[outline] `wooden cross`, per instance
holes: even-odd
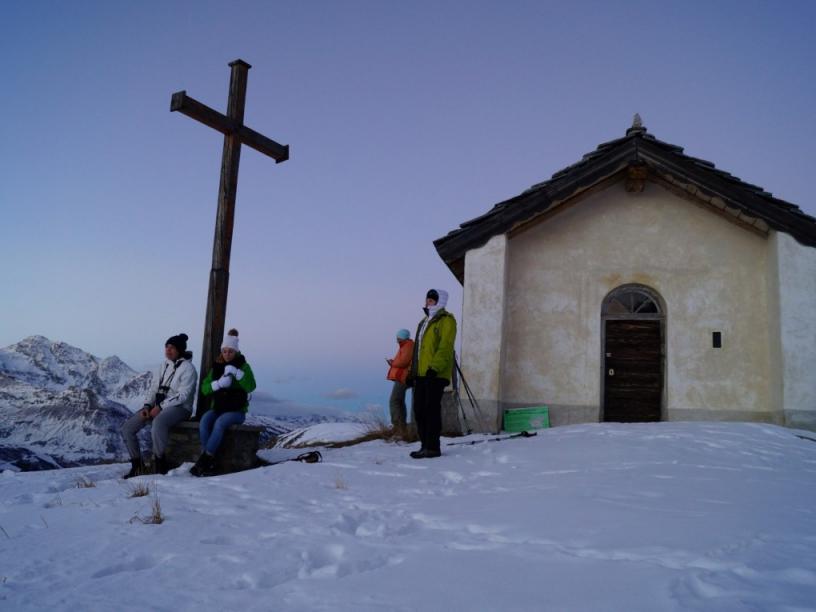
[[[289,159],[289,147],[278,143],[258,133],[243,125],[248,71],[252,66],[238,58],[229,64],[231,73],[226,116],[191,98],[183,90],[172,94],[170,110],[180,112],[224,134],[224,139],[211,271],[210,275],[200,374],[200,382],[206,376],[219,352],[224,333],[229,276],[229,267],[241,146],[245,144],[281,163]],[[198,416],[204,414],[202,397],[199,391]]]

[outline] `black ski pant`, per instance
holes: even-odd
[[[444,390],[449,381],[439,378],[417,377],[414,382],[413,393],[413,401],[414,417],[422,448],[435,451],[440,451],[441,413],[441,402]]]

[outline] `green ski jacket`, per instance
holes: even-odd
[[[426,375],[428,368],[434,369],[438,377],[450,381],[454,364],[454,347],[457,325],[454,316],[443,308],[429,321],[422,332],[421,341],[415,341],[415,352],[412,370],[412,375],[421,377]],[[422,322],[420,322],[415,338],[417,339]]]

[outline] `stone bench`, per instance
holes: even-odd
[[[259,448],[259,437],[265,428],[244,424],[230,426],[227,430],[216,457],[216,469],[219,474],[230,473],[258,467],[260,462],[256,454]],[[172,469],[186,462],[195,462],[202,452],[199,436],[199,423],[195,421],[185,421],[178,424],[171,429],[166,455],[167,462]]]

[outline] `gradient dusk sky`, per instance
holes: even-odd
[[[0,347],[36,333],[72,344],[101,357],[116,354],[138,370],[157,366],[166,337],[185,330],[199,363],[223,136],[169,108],[171,93],[180,90],[221,112],[225,111],[230,61],[241,58],[250,64],[245,124],[291,148],[291,159],[281,165],[244,146],[240,168],[227,326],[239,328],[243,350],[256,372],[261,396],[299,405],[349,409],[388,404],[385,356],[393,356],[398,328],[415,329],[428,287],[449,289],[452,312],[460,319],[462,289],[432,248],[433,240],[576,161],[600,143],[622,136],[637,111],[650,132],[816,215],[812,183],[816,121],[816,2],[690,1],[679,2],[275,1],[51,2],[11,0],[0,5],[0,110],[5,130],[0,146],[0,251],[3,260]]]

